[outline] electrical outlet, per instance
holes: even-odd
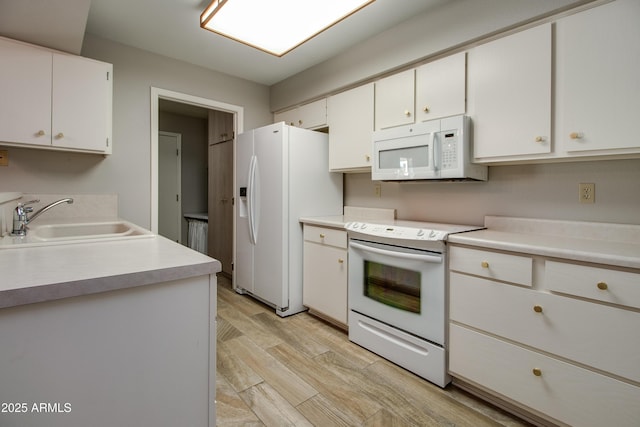
[[[8,166],[9,164],[9,159],[8,150],[0,150],[0,166]]]
[[[579,183],[579,197],[580,203],[595,203],[595,183]]]
[[[381,185],[380,183],[376,183],[375,185],[374,183],[374,193],[376,197],[380,198],[381,196]]]

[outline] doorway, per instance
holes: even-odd
[[[185,94],[152,87],[151,92],[151,222],[151,231],[158,234],[159,222],[159,177],[158,173],[159,167],[159,106],[161,101],[170,101],[188,107],[199,107],[211,111],[222,113],[222,117],[231,117],[232,128],[231,135],[237,135],[243,132],[243,107]],[[232,225],[226,229],[229,233],[221,237],[224,241],[231,241],[228,261],[215,257],[226,265],[225,269],[231,276],[231,267],[233,248],[235,248],[235,236],[232,231],[235,227],[232,217]],[[231,161],[225,164],[231,166],[228,170],[228,179],[232,182],[231,191],[235,188],[232,163],[235,156],[235,142],[232,137],[230,143],[225,143],[227,150],[232,150]],[[230,203],[227,199],[232,199],[234,195],[224,196],[222,203]],[[209,231],[213,228],[214,232],[217,227],[209,227]],[[211,206],[211,200],[208,205]]]

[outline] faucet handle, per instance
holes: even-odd
[[[39,203],[40,201],[40,199],[36,199],[26,202],[20,202],[19,201],[18,206],[24,207],[35,203]]]

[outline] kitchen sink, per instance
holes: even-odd
[[[152,232],[129,222],[121,220],[112,221],[69,223],[35,225],[29,226],[28,236],[6,236],[0,239],[0,248],[19,248],[29,246],[37,246],[61,244],[94,242],[138,238],[151,237],[155,236]]]

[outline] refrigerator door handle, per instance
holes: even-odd
[[[254,154],[251,158],[249,170],[247,194],[248,206],[248,220],[250,239],[252,244],[257,244],[257,217],[256,213],[257,193],[256,183],[257,163],[257,158]]]

